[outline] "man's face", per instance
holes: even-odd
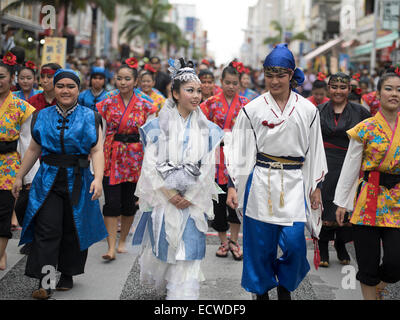
[[[292,77],[293,71],[283,72],[274,72],[266,70],[265,73],[265,83],[267,88],[270,92],[272,95],[277,96],[281,95],[288,91],[290,87],[290,81]]]

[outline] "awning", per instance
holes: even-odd
[[[323,45],[310,52],[303,57],[306,61],[310,60],[320,55],[342,42],[343,40],[342,38],[338,38],[329,41]]]
[[[7,14],[5,14],[1,16],[1,23],[10,25],[11,26],[16,28],[20,28],[34,32],[36,31],[40,32],[44,31],[43,27],[39,24],[29,20],[15,16]]]
[[[377,38],[376,43],[376,49],[381,49],[392,46],[394,41],[395,41],[399,38],[399,34],[397,30],[385,36]],[[357,56],[361,55],[370,54],[372,50],[372,42],[370,42],[363,45],[357,46],[359,47],[354,48],[353,56]]]

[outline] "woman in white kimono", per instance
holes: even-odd
[[[200,267],[201,260],[205,257],[206,234],[208,227],[207,219],[213,219],[213,206],[212,199],[217,197],[218,191],[214,182],[215,170],[215,150],[223,138],[223,132],[218,126],[207,120],[199,107],[201,99],[200,81],[192,68],[187,67],[183,59],[170,61],[173,84],[171,88],[173,99],[168,99],[160,112],[159,117],[148,122],[139,129],[145,150],[142,170],[135,194],[139,199],[140,214],[135,223],[135,230],[132,245],[140,251],[141,282],[151,282],[161,291],[167,290],[167,299],[176,300],[188,299],[193,300],[198,298],[199,290],[199,281],[204,280]]]
[[[291,299],[290,292],[295,290],[310,269],[306,255],[307,251],[304,232],[304,226],[308,227],[313,238],[317,240],[320,230],[321,200],[315,192],[317,184],[324,179],[327,169],[318,111],[313,104],[292,90],[302,83],[304,76],[301,70],[296,68],[294,58],[285,43],[277,46],[265,59],[264,68],[268,92],[253,100],[241,109],[231,135],[226,134],[224,141],[228,173],[231,179],[228,188],[227,204],[243,212],[243,265],[242,286],[248,291],[256,294],[259,300],[269,299],[268,291],[278,286],[278,299],[282,300]],[[283,255],[277,259],[277,245],[283,250]],[[314,261],[317,267],[320,261]]]

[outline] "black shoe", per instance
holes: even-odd
[[[279,300],[291,300],[291,296],[290,291],[289,291],[285,288],[284,287],[279,285],[277,288],[278,301]]]
[[[268,291],[264,293],[265,294],[259,295],[257,294],[256,296],[256,300],[269,300],[269,298]]]
[[[68,275],[62,274],[56,286],[56,290],[59,291],[67,291],[73,288],[73,277]]]
[[[29,255],[32,247],[32,243],[28,243],[26,244],[20,249],[20,253],[25,255]]]

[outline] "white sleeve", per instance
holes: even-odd
[[[32,119],[32,115],[27,118],[27,119],[21,126],[20,134],[17,147],[17,152],[20,154],[21,162],[26,152],[27,151],[32,138],[31,135],[31,123]],[[23,185],[32,183],[34,177],[40,165],[39,161],[36,161],[32,168],[31,169],[26,175],[23,180]]]
[[[349,211],[353,211],[354,201],[356,194],[358,183],[358,179],[360,171],[362,161],[363,153],[363,143],[360,142],[354,139],[350,139],[349,148],[348,148],[344,162],[335,192],[334,202],[337,206],[345,208]]]

